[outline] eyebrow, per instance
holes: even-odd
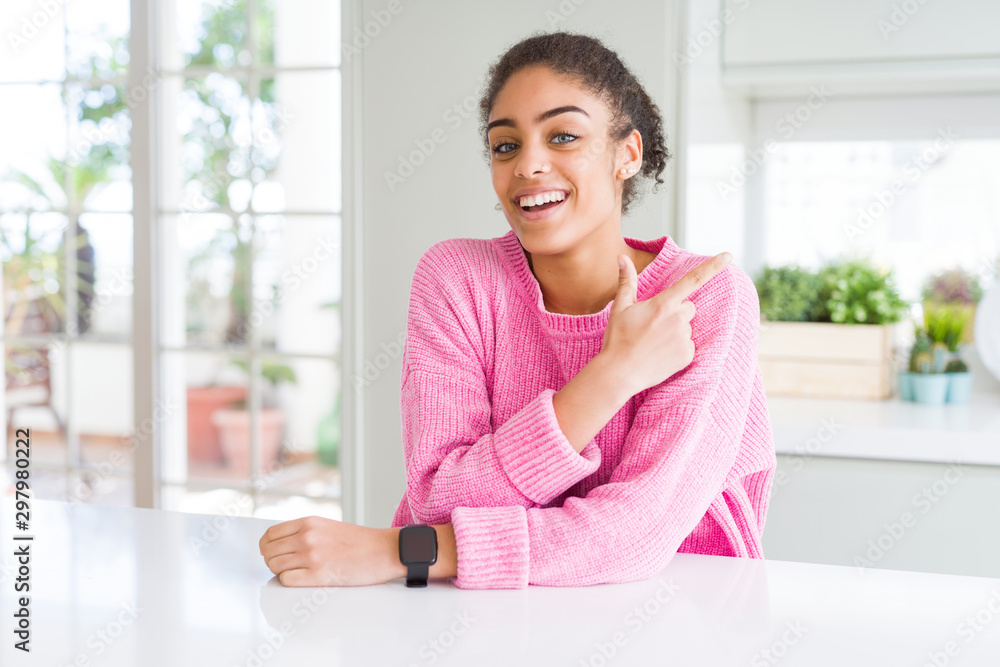
[[[558,115],[569,112],[579,112],[589,117],[586,111],[576,106],[569,105],[551,109],[540,114],[536,119],[536,124]],[[509,127],[516,127],[514,121],[508,118],[502,118],[490,122],[487,127],[487,133],[494,127],[500,126]]]

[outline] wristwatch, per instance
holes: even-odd
[[[437,562],[437,542],[436,531],[432,526],[425,524],[408,524],[399,531],[399,554],[401,563],[407,566],[408,570],[406,581],[406,587],[426,587],[429,574],[429,566]]]

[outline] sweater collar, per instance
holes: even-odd
[[[540,286],[529,266],[519,239],[512,228],[505,236],[494,238],[492,241],[507,270],[530,305],[534,307],[541,323],[550,331],[564,334],[568,337],[586,337],[598,333],[602,336],[609,320],[612,301],[599,313],[576,315],[550,312],[546,310]],[[656,257],[638,274],[637,300],[642,301],[659,292],[668,274],[667,269],[680,250],[669,236],[646,240],[623,236],[624,240],[630,247],[656,253]]]

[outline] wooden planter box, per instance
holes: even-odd
[[[893,394],[895,384],[892,360],[894,325],[854,325],[806,322],[776,322],[762,321],[758,349],[763,382],[768,394],[777,395],[862,399],[887,399]]]

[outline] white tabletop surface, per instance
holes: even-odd
[[[272,521],[31,500],[31,654],[14,650],[13,503],[7,496],[0,501],[0,638],[0,665],[175,667],[194,665],[268,667],[283,665],[567,665],[818,666],[923,665],[995,666],[1000,664],[1000,579],[992,579],[684,554],[677,554],[660,574],[642,582],[570,588],[531,587],[521,590],[461,590],[444,580],[432,580],[427,589],[407,589],[402,579],[378,586],[342,588],[284,588],[267,570],[258,552],[258,538]]]

